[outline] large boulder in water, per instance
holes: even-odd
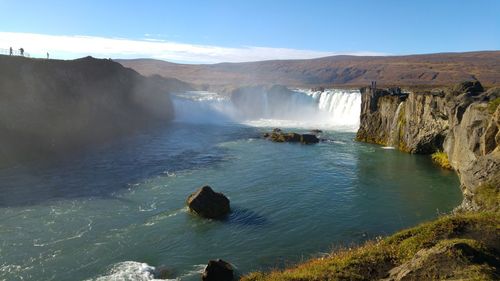
[[[302,134],[301,137],[300,142],[304,144],[308,144],[317,143],[319,142],[319,140],[316,135],[312,134]]]
[[[219,259],[215,260],[210,260],[203,273],[202,274],[202,281],[232,281],[234,277],[233,271],[233,267],[229,263]]]
[[[316,135],[312,134],[299,134],[294,132],[288,133],[281,131],[283,130],[277,129],[273,129],[272,133],[267,133],[263,134],[264,138],[268,139],[274,142],[299,142],[303,144],[308,144],[317,143],[320,141],[319,140]]]
[[[199,215],[206,218],[220,218],[226,215],[230,212],[230,201],[224,194],[213,191],[210,186],[203,186],[198,190],[190,195],[187,200],[187,204],[190,210]]]

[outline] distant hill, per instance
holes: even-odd
[[[174,112],[169,92],[189,89],[189,85],[175,79],[167,79],[159,76],[145,77],[130,69],[110,60],[96,59],[89,57],[70,61],[35,59],[0,55],[0,166],[22,160],[63,153],[68,150],[74,150],[89,144],[100,142],[157,124],[161,124],[173,118]]]
[[[148,59],[116,60],[123,65],[131,68],[144,75],[152,75],[156,74],[166,77],[173,77],[191,83],[202,85],[234,85],[232,86],[263,84],[282,84],[290,86],[305,86],[309,87],[338,85],[343,86],[356,86],[369,85],[371,81],[376,80],[379,85],[389,86],[394,85],[449,85],[465,80],[480,80],[483,85],[500,85],[500,51],[483,51],[481,52],[452,53],[400,56],[334,56],[315,59],[299,60],[278,60],[238,63],[200,64],[196,65],[171,63],[159,60]]]

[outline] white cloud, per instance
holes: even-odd
[[[385,55],[380,53],[366,52],[342,53],[280,48],[246,46],[238,48],[233,48],[205,45],[187,44],[150,38],[151,34],[146,35],[146,39],[140,40],[74,35],[52,35],[28,33],[0,32],[0,48],[7,48],[11,46],[15,49],[23,48],[34,57],[44,57],[48,51],[53,58],[71,59],[90,55],[95,57],[106,58],[152,58],[178,62],[197,63],[236,62],[268,60],[273,59],[304,59],[343,54],[356,55]]]

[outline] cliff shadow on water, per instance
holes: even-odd
[[[71,150],[78,150],[90,144],[96,144],[151,127],[173,119],[173,107],[168,92],[189,89],[189,85],[174,79],[168,79],[157,76],[147,78],[110,60],[96,59],[89,57],[70,61],[31,59],[22,57],[0,56],[0,135],[0,167],[30,159],[45,158],[62,155]]]

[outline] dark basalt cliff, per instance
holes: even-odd
[[[0,56],[0,165],[27,159],[62,153],[70,149],[77,149],[89,144],[103,141],[170,120],[174,114],[172,104],[168,92],[188,88],[188,85],[177,80],[158,77],[145,77],[132,70],[110,60],[100,60],[89,57],[71,61],[31,59],[20,57]]]
[[[499,130],[500,122],[500,108],[498,104],[500,97],[500,89],[496,87],[485,92],[479,82],[465,82],[453,87],[443,88],[427,91],[402,91],[398,89],[378,89],[374,90],[367,88],[362,89],[362,100],[361,123],[356,139],[360,141],[392,146],[406,152],[422,154],[429,154],[440,151],[446,152],[450,165],[458,172],[464,197],[461,209],[470,210],[479,210],[488,207],[481,195],[486,188],[495,201],[500,187],[500,134]],[[492,206],[498,209],[498,202]]]

